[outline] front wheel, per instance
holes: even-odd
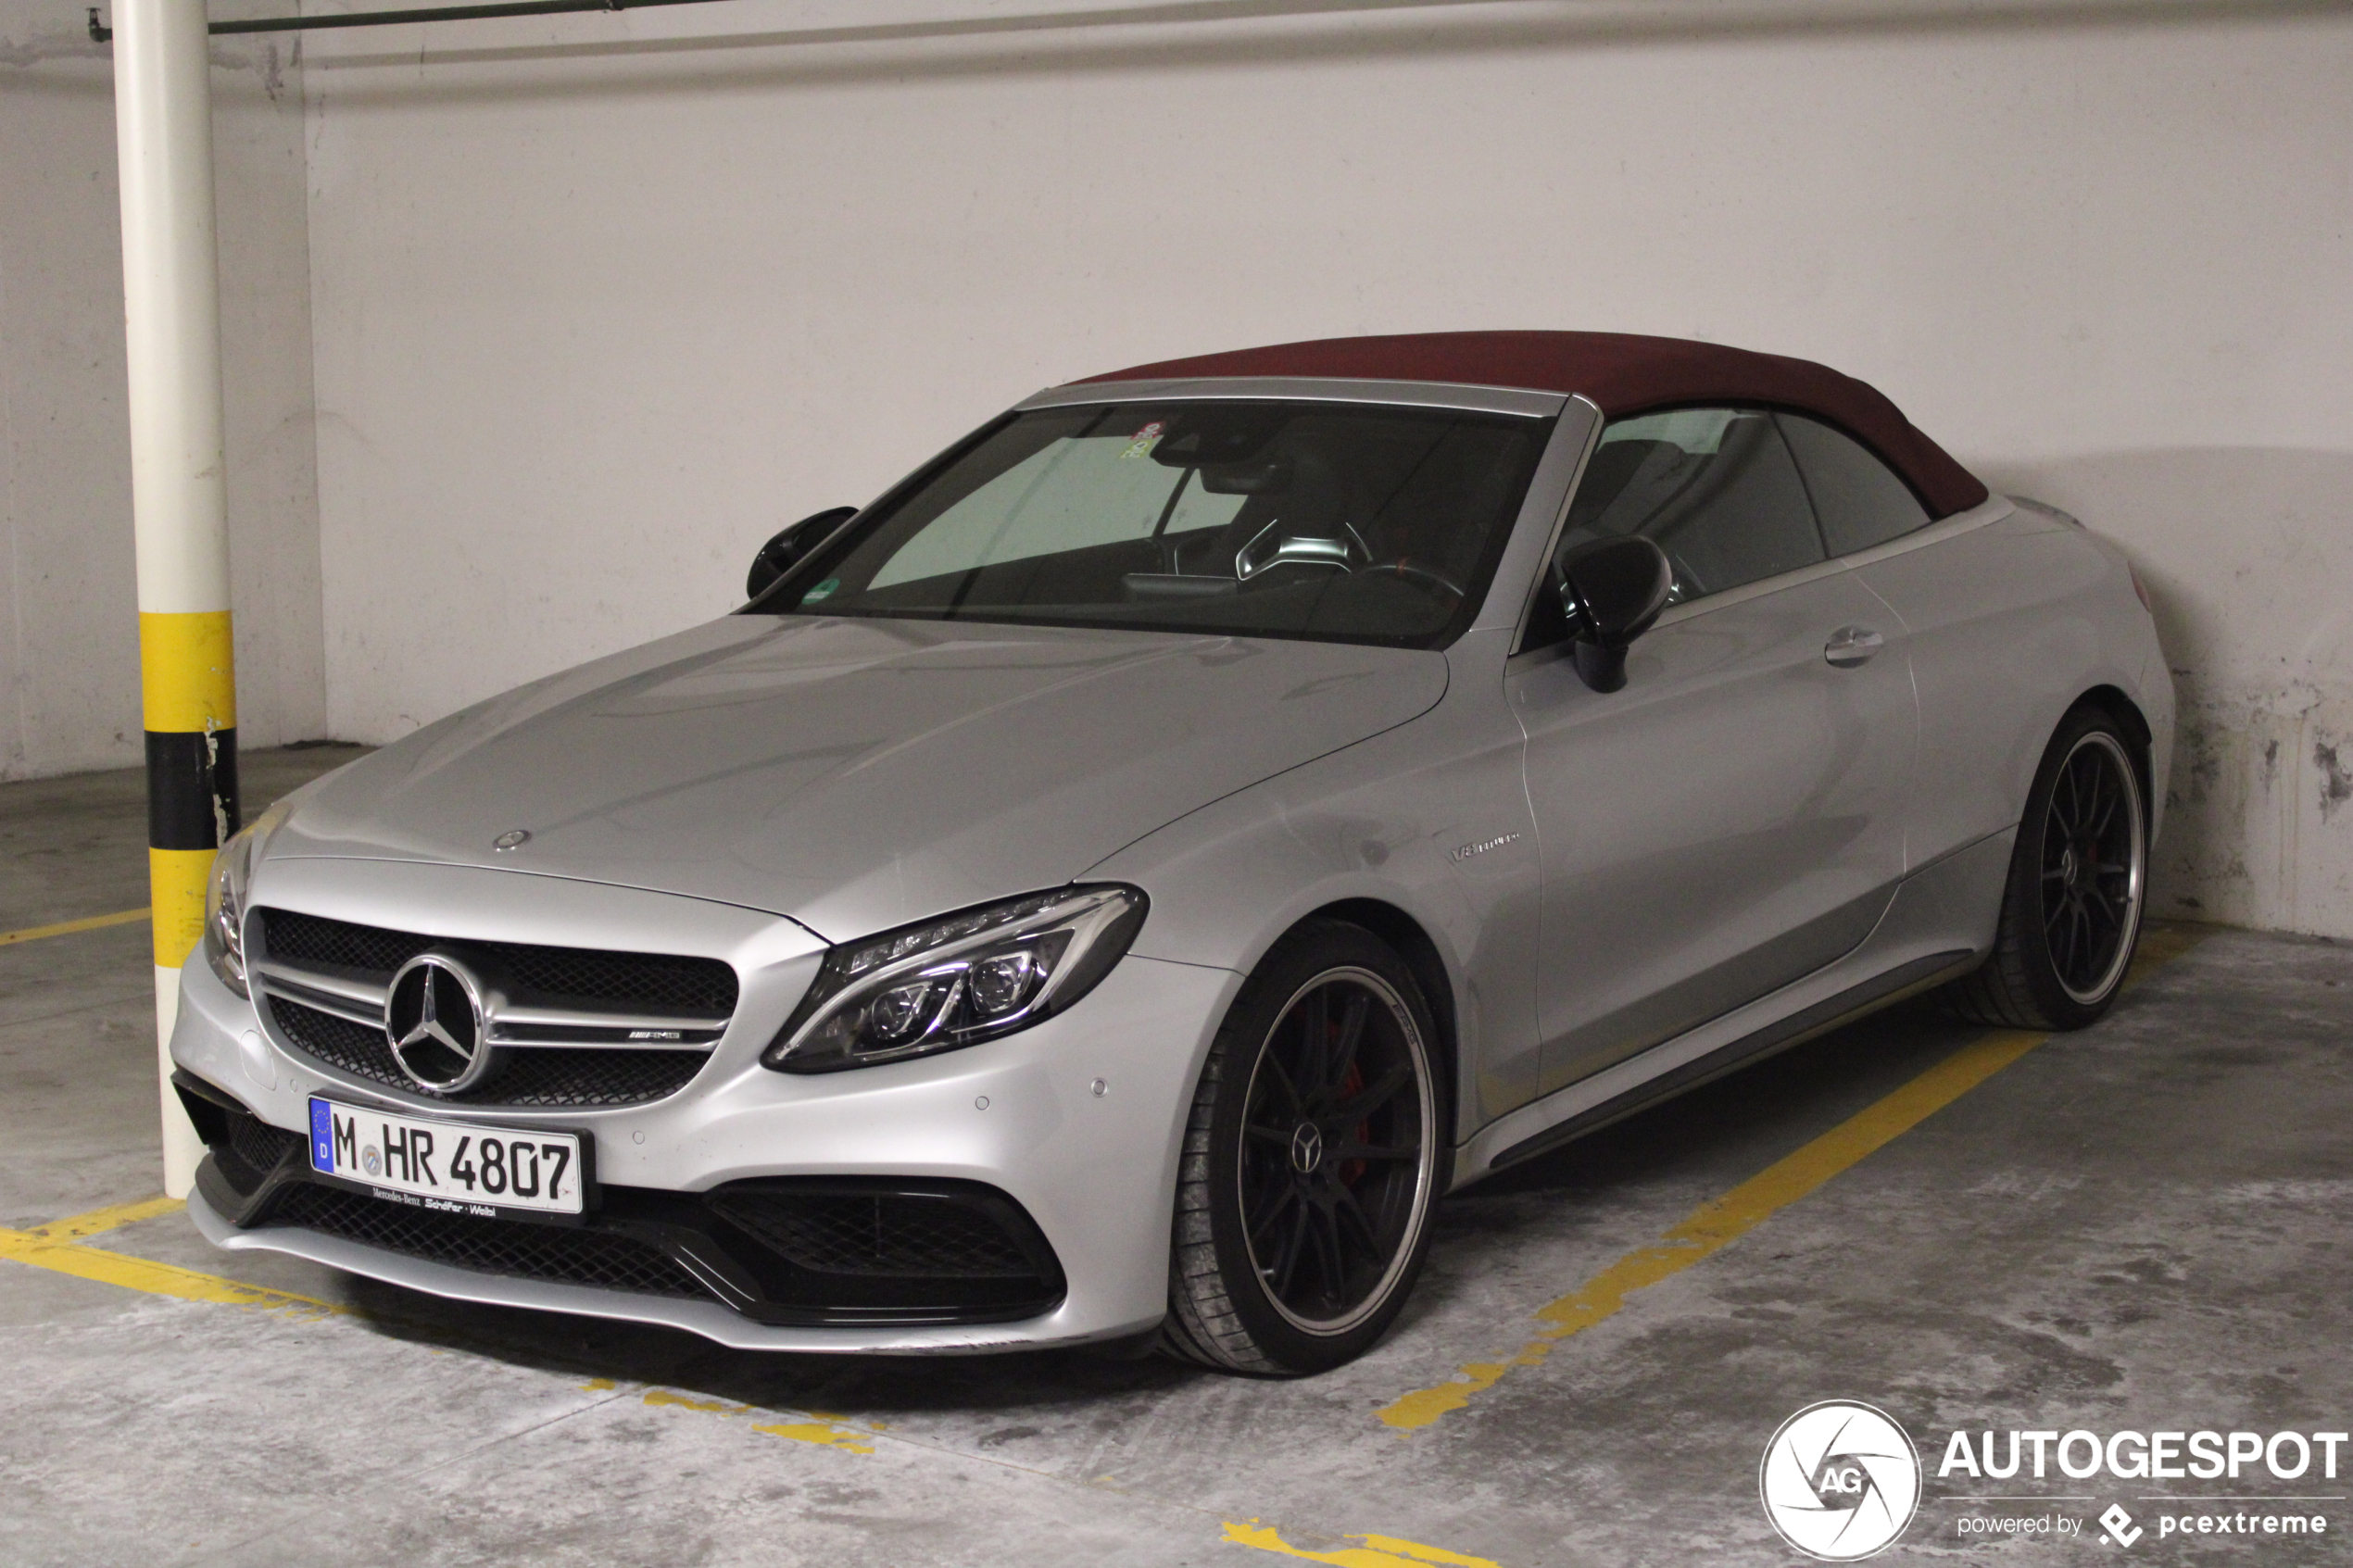
[[[1442,1086],[1433,1069],[1431,1014],[1410,971],[1388,946],[1357,926],[1321,921],[1285,937],[1247,982],[1213,1046],[1194,1098],[1179,1173],[1164,1348],[1180,1358],[1224,1371],[1300,1376],[1342,1365],[1376,1343],[1402,1309],[1423,1259],[1438,1177]]]
[[[2059,726],[2035,778],[2016,841],[1993,952],[1982,968],[1955,988],[1960,1011],[1982,1023],[2044,1030],[2082,1028],[2105,1013],[2122,985],[2140,931],[2146,882],[2147,821],[2136,746],[2113,719],[2098,708],[2075,709]]]

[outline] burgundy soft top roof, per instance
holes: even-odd
[[[1678,339],[1617,333],[1533,331],[1458,332],[1339,338],[1278,345],[1139,366],[1088,381],[1258,377],[1399,380],[1533,389],[1586,396],[1611,418],[1677,405],[1728,402],[1771,405],[1818,415],[1864,440],[1903,474],[1936,517],[1964,510],[1987,499],[1987,487],[1908,421],[1891,401],[1868,384],[1810,361]]]

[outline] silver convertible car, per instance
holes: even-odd
[[[1255,1374],[1308,1374],[1360,1354],[1391,1324],[1418,1273],[1438,1198],[1653,1102],[1929,986],[1986,1022],[2071,1029],[2109,1006],[2133,950],[2174,714],[2146,598],[2120,552],[2052,508],[1993,495],[1869,387],[1815,364],[1692,343],[1605,334],[1502,332],[1327,340],[1149,366],[1032,395],[862,509],[820,513],[764,546],[739,611],[459,711],[280,802],[222,850],[171,1047],[180,1093],[208,1148],[190,1212],[220,1247],[274,1249],[442,1296],[674,1325],[737,1348],[910,1353],[1092,1344]]]

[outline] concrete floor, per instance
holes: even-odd
[[[213,1253],[175,1210],[107,1231],[81,1245],[309,1298],[333,1309],[221,1302],[222,1287],[140,1264],[0,1261],[0,1562],[14,1564],[1226,1564],[1303,1559],[1358,1568],[1792,1562],[1757,1503],[1759,1454],[1781,1420],[1821,1398],[1868,1399],[1903,1422],[1924,1452],[1924,1502],[1886,1562],[2039,1562],[2099,1552],[2159,1562],[2353,1562],[2347,1481],[1972,1483],[1935,1473],[1953,1429],[2342,1431],[2353,1423],[2353,1263],[2343,1240],[2353,1185],[2353,950],[2318,940],[2175,930],[2177,947],[2096,1029],[2041,1045],[1903,1134],[1524,1365],[1543,1307],[1599,1277],[1622,1280],[1677,1223],[1980,1039],[1919,1004],[1853,1027],[1444,1203],[1429,1271],[1398,1330],[1359,1364],[1309,1383],[1270,1384],[1065,1354],[900,1362],[733,1354],[680,1334],[449,1304],[268,1255]],[[31,1257],[21,1233],[157,1189],[147,931],[130,924],[0,947],[0,1241]],[[0,931],[127,909],[145,901],[139,777],[126,772],[0,787]],[[2322,1537],[2159,1537],[2153,1494],[2321,1498]],[[313,750],[248,758],[249,809],[350,752]],[[2075,1540],[1963,1538],[1962,1519],[2007,1513],[2086,1520]],[[2088,1520],[2120,1501],[2151,1530],[2120,1553]],[[2083,1500],[1992,1504],[1956,1499],[1986,1490]],[[1381,1415],[1459,1403],[1418,1428]],[[1399,1400],[1449,1384],[1464,1398]]]

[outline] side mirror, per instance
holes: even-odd
[[[1636,534],[1587,540],[1563,550],[1554,562],[1554,583],[1568,625],[1577,671],[1592,691],[1616,692],[1626,684],[1625,654],[1631,642],[1653,625],[1668,602],[1673,580],[1671,565],[1656,543]]]
[[[757,600],[795,565],[841,524],[857,515],[859,508],[838,507],[812,515],[775,533],[756,554],[747,578],[748,598]]]

